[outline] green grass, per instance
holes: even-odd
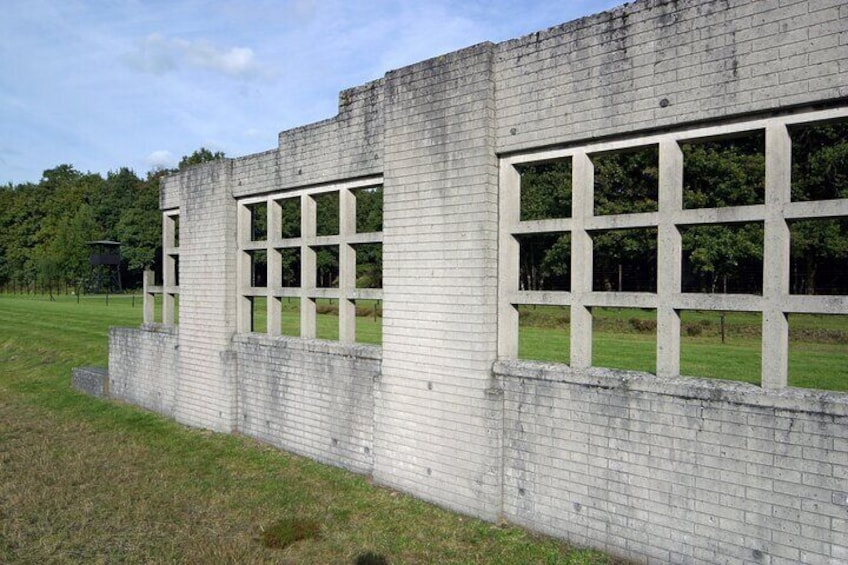
[[[356,342],[361,343],[378,345],[382,343],[382,311],[378,301],[370,300],[356,300],[357,311],[356,324]],[[338,305],[336,300],[324,299],[317,299],[316,304],[316,338],[337,341],[339,337],[339,328]],[[289,336],[300,336],[300,300],[295,298],[282,298],[281,303],[281,334]],[[267,331],[267,303],[265,297],[255,297],[253,301],[254,317],[254,332],[264,333]],[[375,318],[373,312],[376,306],[378,314]]]
[[[108,307],[102,297],[59,297],[58,301],[0,295],[0,563],[390,563],[597,564],[613,562],[598,552],[572,550],[564,543],[509,526],[491,524],[463,517],[393,491],[372,486],[367,478],[265,447],[247,438],[187,429],[158,416],[126,405],[89,398],[69,389],[70,369],[82,365],[106,365],[107,332],[110,325],[137,326],[143,317],[139,300],[133,308],[129,297],[111,297]]]
[[[759,385],[761,380],[761,317],[760,313],[728,312],[725,316],[725,337],[722,343],[720,312],[685,311],[681,319],[681,374],[692,376],[740,381]],[[848,316],[800,314],[789,315],[790,336],[789,359],[789,386],[848,392]],[[593,366],[656,372],[656,311],[630,308],[593,308]],[[564,363],[569,363],[569,311],[567,307],[545,306],[520,306],[519,311],[519,358]]]

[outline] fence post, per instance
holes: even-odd
[[[154,296],[149,290],[154,286],[155,278],[154,271],[150,270],[145,270],[143,274],[143,319],[144,323],[154,323]]]

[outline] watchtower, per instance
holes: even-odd
[[[92,273],[89,286],[89,290],[96,293],[101,292],[105,289],[106,293],[121,291],[122,287],[120,273],[120,264],[121,260],[120,251],[121,242],[106,240],[88,241],[91,248],[90,261],[92,268]]]

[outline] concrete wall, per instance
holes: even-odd
[[[763,378],[768,390],[733,383],[678,378],[676,364],[662,362],[661,377],[517,361],[506,341],[512,298],[503,296],[504,244],[514,238],[499,225],[510,159],[537,159],[535,151],[578,148],[586,171],[586,146],[735,123],[831,107],[848,116],[848,6],[838,1],[646,0],[497,45],[486,43],[390,72],[380,80],[342,92],[337,117],[281,133],[278,149],[192,168],[163,181],[161,208],[180,211],[180,333],[116,330],[111,337],[112,393],[196,426],[243,433],[325,462],[372,474],[376,481],[475,516],[507,520],[642,562],[835,563],[848,559],[845,540],[848,483],[848,395],[784,390],[785,379]],[[383,186],[383,341],[381,349],[237,332],[239,301],[245,302],[238,238],[239,200],[314,190],[363,179]],[[839,296],[821,303],[795,297],[791,311],[848,312],[848,299]],[[799,216],[848,216],[847,200],[803,205]],[[746,212],[785,228],[783,203],[776,201]],[[679,293],[667,279],[649,303],[673,317],[674,304],[659,295]],[[769,153],[770,170],[786,171],[787,134],[782,146]],[[589,287],[584,296],[552,297],[555,302],[591,308]],[[782,316],[779,285],[766,285],[773,310]],[[659,214],[662,235],[676,231],[675,220]],[[768,173],[769,190],[788,181],[786,175]],[[767,272],[784,269],[767,248]],[[574,367],[589,365],[592,357],[582,353]],[[322,296],[320,289],[303,289],[303,297]],[[311,234],[298,245],[321,245]],[[155,403],[156,390],[170,400]],[[677,147],[669,137],[662,152]],[[583,225],[568,227],[585,236]]]
[[[177,400],[176,419],[182,423],[227,432],[236,430],[236,367],[231,342],[236,326],[237,281],[236,230],[236,204],[232,196],[232,162],[222,161],[191,168],[179,177],[180,203],[180,340],[179,376],[176,392]]]
[[[238,428],[241,433],[295,453],[362,473],[370,473],[373,469],[374,391],[380,376],[380,350],[376,347],[343,345],[324,341],[253,335],[236,337],[235,347],[239,368],[238,395]]]
[[[148,325],[139,329],[123,328],[111,328],[109,336],[109,358],[108,385],[109,395],[170,417],[176,417],[176,383],[179,376],[179,332],[172,327]]]
[[[384,289],[383,378],[376,408],[375,479],[444,505],[492,518],[497,516],[500,477],[496,464],[500,446],[498,397],[491,394],[490,367],[496,356],[497,290],[497,161],[494,151],[493,47],[487,44],[389,73],[386,79],[387,98],[384,184]]]
[[[838,78],[848,72],[848,46],[844,38],[848,8],[842,1],[654,0],[629,3],[619,8],[499,44],[496,65],[497,151],[508,152],[668,127],[838,99],[848,97],[848,83]]]
[[[617,554],[660,563],[838,563],[848,557],[846,482],[848,475],[848,406],[844,394],[794,390],[774,393],[750,385],[697,379],[658,379],[647,375],[600,369],[573,372],[562,366],[523,362],[500,362],[495,369],[504,385],[504,515],[507,520]]]

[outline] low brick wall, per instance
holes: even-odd
[[[598,369],[580,372],[558,365],[515,361],[497,363],[494,369],[504,386],[504,518],[528,527],[630,558],[647,558],[664,563],[832,563],[848,561],[848,501],[848,401],[844,394],[796,390],[772,392],[741,383],[696,379],[659,379],[650,375]]]
[[[172,327],[149,324],[140,329],[116,327],[110,329],[109,380],[109,393],[111,397],[126,401],[170,417],[175,417],[176,401],[176,383],[178,376],[179,339],[178,330]]]
[[[361,473],[371,473],[373,464],[374,389],[381,372],[381,356],[379,348],[361,345],[343,345],[324,341],[279,337],[275,338],[252,334],[235,337],[235,348],[239,371],[238,392],[238,430],[242,433],[283,449]]]

